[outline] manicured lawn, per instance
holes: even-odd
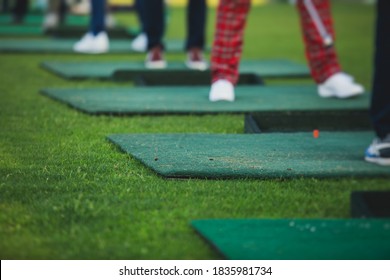
[[[39,89],[46,87],[76,87],[123,86],[127,84],[97,81],[65,81],[39,68],[38,64],[44,60],[69,60],[91,61],[144,59],[144,55],[107,55],[97,56],[63,55],[0,54],[0,259],[213,259],[220,258],[189,226],[190,220],[213,218],[349,218],[349,197],[352,190],[390,190],[390,182],[385,179],[363,179],[322,180],[312,179],[280,180],[167,180],[159,177],[132,158],[122,153],[104,138],[112,133],[163,133],[176,132],[243,133],[244,115],[168,116],[136,116],[130,117],[90,116],[73,110],[39,94]],[[253,9],[249,18],[244,58],[287,58],[301,62],[305,61],[297,17],[294,7],[278,4]],[[340,59],[346,71],[351,73],[369,89],[371,83],[374,7],[367,5],[334,3],[334,10]],[[173,38],[184,34],[184,9],[171,9],[170,14],[168,36]],[[215,11],[210,9],[208,38],[211,44]],[[168,55],[168,59],[184,59],[184,54]],[[135,20],[119,14],[120,19],[130,22]],[[309,79],[286,82],[313,83]],[[284,82],[275,80],[270,83]]]

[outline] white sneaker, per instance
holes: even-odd
[[[105,53],[109,51],[109,40],[106,32],[102,31],[104,32],[101,32],[95,36],[91,33],[88,33],[83,36],[80,41],[76,42],[74,46],[73,45],[73,50],[76,52],[83,53],[87,53],[94,54]]]
[[[164,69],[167,67],[167,63],[164,58],[163,49],[159,46],[157,46],[153,48],[148,52],[145,63],[145,67],[148,69]]]
[[[215,82],[211,85],[211,89],[209,95],[209,100],[213,102],[217,101],[221,101],[223,100],[233,102],[235,99],[234,87],[232,83],[229,81],[224,79],[220,79]]]
[[[363,94],[364,92],[364,88],[362,85],[355,83],[353,77],[344,73],[340,72],[335,74],[330,77],[323,83],[318,85],[318,93],[321,97],[326,98],[334,97],[339,98],[348,98]]]
[[[383,140],[377,138],[373,140],[372,144],[366,149],[365,156],[365,160],[369,162],[374,163],[381,165],[390,165],[390,135],[388,135],[385,139],[381,139]]]
[[[131,46],[132,50],[139,52],[145,52],[147,49],[148,40],[146,35],[145,33],[141,33],[132,41]]]
[[[199,48],[193,48],[188,51],[187,56],[186,65],[189,69],[196,70],[204,71],[207,70],[208,66],[207,62],[205,61],[203,57],[203,53],[201,49]]]
[[[50,29],[58,27],[59,23],[59,18],[57,14],[53,13],[49,13],[45,15],[44,20],[42,26],[44,30]]]

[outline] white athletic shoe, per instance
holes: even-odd
[[[215,82],[211,85],[211,89],[209,95],[209,100],[213,102],[218,101],[223,101],[221,100],[233,102],[235,99],[234,87],[232,83],[229,81],[224,79],[220,79]]]
[[[72,49],[76,52],[83,53],[97,54],[109,52],[109,39],[106,32],[102,31],[104,32],[101,32],[95,36],[91,33],[88,33],[83,36],[80,41],[76,42]]]
[[[49,13],[45,15],[42,26],[44,30],[50,29],[58,27],[59,23],[59,18],[57,14],[53,13]]]
[[[390,135],[388,135],[385,139],[381,139],[383,140],[377,138],[373,140],[372,144],[366,149],[365,156],[365,160],[369,162],[374,163],[381,165],[390,165]]]
[[[167,67],[167,63],[164,58],[163,49],[159,46],[157,46],[153,48],[148,52],[145,62],[145,67],[148,69],[164,69]]]
[[[132,50],[133,50],[137,52],[144,52],[147,50],[147,46],[148,42],[147,37],[145,33],[141,33],[132,41],[131,46]]]
[[[318,85],[318,93],[320,97],[327,98],[333,97],[340,98],[348,98],[363,94],[364,92],[364,88],[362,85],[355,83],[353,77],[344,73],[340,72],[335,74],[330,77],[323,83]]]
[[[198,48],[192,48],[188,51],[187,56],[186,65],[189,69],[196,70],[204,71],[207,70],[208,66],[208,65],[203,56],[203,54],[202,49]]]

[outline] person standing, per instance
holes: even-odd
[[[165,48],[163,42],[163,38],[165,30],[165,25],[164,14],[165,5],[163,0],[148,0],[143,2],[144,8],[144,29],[147,36],[147,55],[145,65],[147,68],[156,69],[166,68],[167,64],[164,58],[164,52]],[[187,37],[185,47],[187,54],[186,64],[188,68],[193,69],[204,70],[208,67],[206,62],[203,57],[203,52],[205,45],[206,11],[207,13],[206,0],[189,0],[187,8]]]
[[[106,30],[105,17],[106,19],[106,0],[91,0],[91,12],[89,30],[73,47],[74,52],[86,53],[90,53],[94,54],[105,53],[109,51],[109,39]]]
[[[48,1],[48,6],[47,11],[44,18],[43,24],[43,29],[46,30],[54,28],[56,28],[60,25],[64,23],[66,14],[67,12],[67,5],[65,0],[52,0]]]
[[[329,0],[298,0],[296,4],[300,17],[301,25],[305,46],[306,57],[311,70],[311,74],[318,86],[318,94],[324,98],[334,97],[339,98],[347,98],[363,94],[364,88],[359,84],[355,83],[353,77],[343,72],[339,63],[334,44],[334,33]],[[209,101],[216,101],[223,100],[230,101],[234,101],[235,97],[234,88],[238,80],[238,68],[241,57],[243,41],[243,35],[247,17],[250,7],[250,0],[220,0],[217,13],[216,28],[211,58],[212,83],[209,95]]]
[[[370,113],[371,119],[376,136],[371,145],[366,149],[365,156],[365,160],[369,162],[381,165],[390,165],[390,83],[388,79],[388,65],[390,65],[390,39],[389,35],[390,27],[390,1],[386,0],[378,0],[377,7],[376,37],[375,42],[374,68],[373,83],[371,100]]]

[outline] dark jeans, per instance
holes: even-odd
[[[207,11],[206,0],[189,0],[187,11],[187,38],[185,48],[187,50],[193,47],[198,47],[203,49],[205,44],[206,9]],[[164,10],[165,9],[163,0],[144,0],[143,2],[145,14],[144,17],[145,21],[144,26],[148,39],[148,50],[156,46],[163,46],[162,39],[165,31]]]
[[[144,1],[146,0],[136,0],[135,3],[135,8],[138,15],[139,22],[141,27],[141,31],[144,32],[145,32],[145,27],[144,29],[145,23],[145,8]]]
[[[90,28],[90,32],[94,35],[96,35],[101,32],[105,30],[105,21],[106,5],[106,1],[104,0],[91,0],[92,7],[91,11]]]
[[[389,77],[390,57],[390,38],[389,34],[390,28],[390,0],[378,0],[377,7],[376,41],[375,42],[374,70],[373,85],[370,114],[375,131],[378,137],[383,139],[385,136],[390,134],[390,81]]]

